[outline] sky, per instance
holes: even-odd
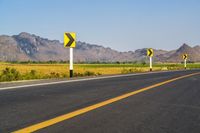
[[[63,36],[64,32],[76,32],[77,36],[77,40],[93,44],[97,44],[117,50],[122,51],[133,51],[140,48],[152,48],[170,50],[176,49],[185,42],[191,46],[200,45],[200,0],[0,0],[0,35],[15,35],[21,32],[26,32],[53,40],[59,40],[63,43]]]

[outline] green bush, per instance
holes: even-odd
[[[36,74],[36,70],[31,70],[30,73],[31,75],[35,76]]]
[[[128,69],[122,69],[121,72],[122,74],[126,74],[130,73],[130,70]]]
[[[98,72],[97,74],[96,72],[97,77],[98,75],[102,75],[102,74]]]
[[[102,75],[102,74],[98,72],[99,73],[95,73],[90,71],[86,71],[83,73],[81,73],[77,72],[79,73],[75,72],[74,71],[73,76],[76,77],[90,76],[95,76],[93,75],[99,76],[97,75]]]
[[[62,73],[62,77],[65,78],[69,76],[65,73]]]
[[[17,80],[21,79],[21,76],[19,72],[14,68],[11,68],[7,67],[3,70],[2,71],[2,72],[0,76],[0,81],[10,81]]]
[[[61,77],[59,73],[53,72],[51,72],[50,75],[49,79],[50,78],[57,78]]]
[[[74,77],[80,77],[85,76],[83,74],[78,72],[79,73],[75,72],[73,74]]]
[[[85,71],[84,74],[84,76],[91,76],[95,75],[95,73],[90,71]]]
[[[35,70],[31,70],[31,71],[22,75],[22,79],[26,80],[33,79],[38,79],[42,77],[38,74],[37,75],[37,71]]]

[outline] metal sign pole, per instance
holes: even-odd
[[[152,71],[152,57],[150,55],[150,71]]]
[[[73,77],[73,48],[70,47],[70,78]]]

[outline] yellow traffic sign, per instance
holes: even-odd
[[[147,56],[152,57],[154,53],[152,48],[148,48],[150,49],[147,49]]]
[[[72,48],[76,47],[76,40],[75,42],[76,38],[76,34],[73,32],[69,32],[71,33],[66,32],[65,34],[64,32],[64,47],[68,47]]]
[[[183,54],[182,57],[184,60],[187,60],[188,56],[187,54]]]

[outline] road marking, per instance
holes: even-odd
[[[176,70],[172,71],[160,71],[148,73],[138,73],[132,74],[116,75],[107,76],[99,77],[94,77],[90,78],[78,79],[67,80],[61,81],[56,81],[48,83],[47,82],[45,83],[38,83],[25,85],[15,86],[5,87],[1,87],[0,90],[6,90],[11,89],[22,88],[31,87],[38,86],[51,85],[56,84],[69,83],[74,82],[87,81],[94,80],[105,79],[114,78],[127,77],[141,75],[155,74],[158,73],[166,73],[177,72],[186,71],[184,70]],[[2,84],[4,83],[0,83],[0,85]]]
[[[35,124],[31,126],[12,132],[14,133],[30,133],[44,128],[69,119],[74,117],[85,113],[96,109],[118,101],[126,98],[137,94],[148,90],[165,84],[181,79],[192,76],[200,74],[200,72],[196,72],[198,73],[194,73],[186,75],[171,79],[155,84],[141,89],[124,94],[99,103],[83,108],[66,114],[53,118],[37,124]]]

